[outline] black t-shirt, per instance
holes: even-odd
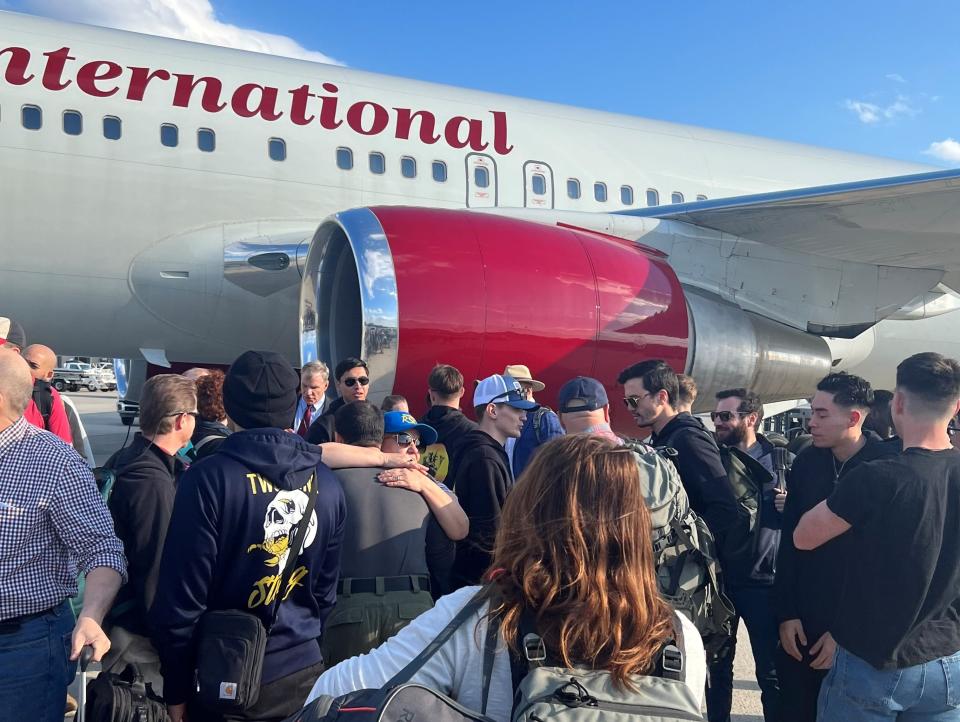
[[[960,450],[933,451],[911,447],[898,456],[865,464],[844,477],[826,503],[831,511],[852,525],[846,561],[848,580],[831,633],[839,644],[879,669],[912,667],[960,651]]]

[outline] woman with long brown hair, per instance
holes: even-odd
[[[515,639],[525,610],[533,615],[549,656],[566,666],[608,670],[618,686],[630,688],[632,677],[651,673],[665,643],[672,638],[684,654],[684,679],[699,701],[704,690],[705,666],[703,646],[693,624],[672,610],[658,593],[654,571],[650,516],[644,502],[641,473],[633,453],[604,438],[582,434],[557,438],[543,446],[507,497],[495,546],[487,590],[488,603],[428,660],[412,680],[449,695],[470,709],[481,710],[482,642],[489,622],[499,624],[499,641],[485,713],[494,719],[510,719],[513,697],[508,647],[516,652]],[[308,699],[321,695],[339,696],[358,689],[380,687],[419,653],[476,593],[480,587],[467,587],[447,596],[390,640],[366,655],[349,659],[323,673]]]

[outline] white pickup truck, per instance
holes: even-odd
[[[81,388],[85,388],[90,391],[105,390],[116,390],[116,379],[111,369],[107,375],[103,370],[88,363],[75,361],[66,363],[61,367],[55,369],[51,384],[59,391],[76,391]]]

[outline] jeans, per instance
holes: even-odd
[[[818,702],[818,722],[874,722],[893,720],[901,722],[943,722],[960,720],[960,653],[903,669],[878,670],[867,662],[838,646],[833,665],[822,685]]]
[[[738,586],[730,585],[726,591],[737,613],[733,621],[733,633],[730,639],[719,652],[709,669],[709,685],[706,696],[709,722],[729,722],[732,703],[733,685],[733,666],[736,648],[736,636],[740,618],[746,624],[755,663],[756,680],[761,690],[761,699],[765,722],[780,722],[780,695],[775,665],[776,651],[779,640],[779,627],[774,611],[773,586]]]
[[[26,720],[41,722],[63,722],[68,685],[73,681],[76,673],[76,663],[69,660],[74,619],[68,603],[64,602],[46,613],[18,626],[0,621],[0,722],[20,722]]]

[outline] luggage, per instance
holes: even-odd
[[[722,578],[713,536],[703,520],[692,510],[675,465],[668,459],[677,452],[672,449],[656,449],[640,442],[628,441],[626,445],[634,451],[640,471],[644,494],[652,520],[655,564],[659,589],[663,597],[678,611],[684,614],[694,623],[701,635],[709,658],[731,634],[731,621],[734,615],[733,605],[723,593]]]
[[[93,652],[91,647],[83,647],[80,660],[81,682],[78,704],[77,722],[166,722],[167,718],[166,707],[162,699],[154,693],[150,683],[145,683],[136,665],[128,665],[121,674],[101,673],[93,680],[88,683],[87,671]]]
[[[409,722],[415,718],[435,722],[493,722],[483,714],[469,710],[443,694],[418,684],[410,683],[411,678],[443,645],[459,627],[473,617],[486,603],[486,589],[481,589],[430,643],[425,649],[381,688],[361,690],[336,698],[321,695],[286,722],[335,722],[339,720],[354,722]],[[489,686],[488,674],[484,684],[484,700]]]

